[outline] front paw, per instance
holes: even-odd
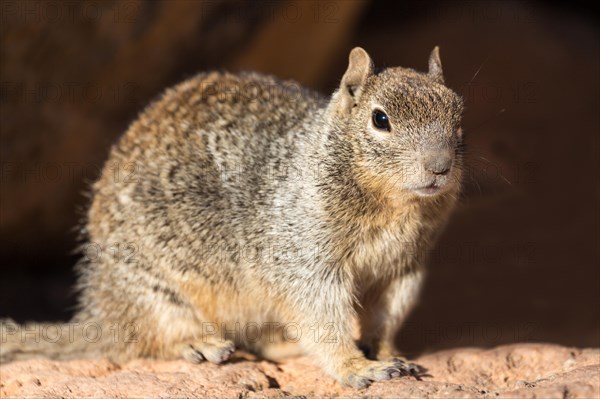
[[[354,359],[346,363],[344,370],[341,374],[340,382],[344,385],[356,388],[365,388],[375,381],[387,380],[404,375],[409,375],[406,363],[400,360],[376,361],[364,359]]]
[[[411,376],[418,380],[421,380],[421,377],[428,375],[427,373],[427,369],[415,363],[410,362],[405,358],[398,355],[393,356],[379,357],[379,360],[384,361],[391,361],[397,364],[402,374],[406,376]]]

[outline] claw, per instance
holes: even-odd
[[[399,372],[400,370],[401,375],[410,376],[414,377],[417,381],[422,381],[422,376],[426,376],[425,372],[428,371],[422,367],[417,364],[408,362],[403,359],[399,358],[395,358],[394,361],[398,366]]]
[[[392,368],[390,371],[390,374],[391,378],[396,378],[401,376],[402,374],[400,369],[396,368]]]

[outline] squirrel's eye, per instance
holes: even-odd
[[[382,111],[380,110],[374,110],[372,116],[373,125],[378,129],[388,131],[388,133],[391,129],[388,116]]]

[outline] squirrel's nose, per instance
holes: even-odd
[[[442,151],[444,152],[434,152],[426,154],[423,158],[423,166],[427,171],[437,175],[444,175],[448,173],[451,167],[452,163],[452,156],[448,152]]]

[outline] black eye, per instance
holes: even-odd
[[[380,110],[374,110],[372,116],[373,125],[378,129],[387,131],[391,131],[391,129],[388,116],[382,111]]]

